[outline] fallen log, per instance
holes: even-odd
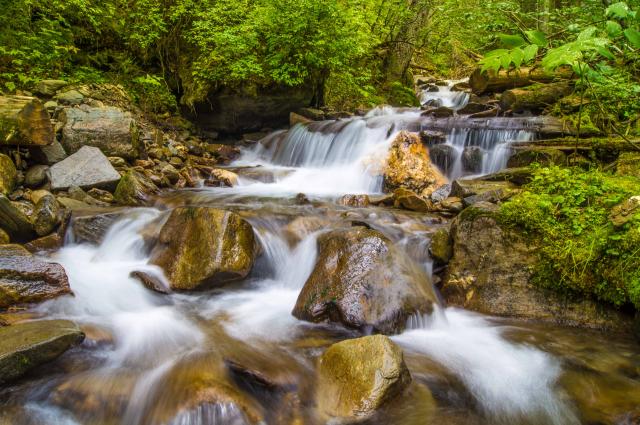
[[[37,98],[24,96],[0,96],[0,145],[43,146],[49,145],[53,143],[55,138],[53,126],[50,121],[49,115],[41,101]]]
[[[571,93],[572,89],[568,81],[562,81],[548,84],[537,84],[521,88],[508,90],[503,93],[500,100],[500,104],[503,110],[511,110],[515,112],[527,111],[540,112],[550,105],[553,104],[563,97]]]
[[[518,70],[483,71],[479,68],[472,73],[469,80],[469,84],[473,92],[478,95],[485,93],[501,92],[511,89],[528,86],[534,83],[548,83],[560,80],[568,80],[573,77],[573,73],[571,69],[565,68],[561,68],[554,73],[548,73],[539,68],[521,68]]]

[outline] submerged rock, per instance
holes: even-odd
[[[437,301],[428,277],[405,257],[402,253],[394,249],[391,242],[379,232],[362,227],[356,227],[351,229],[337,230],[321,235],[318,240],[319,249],[317,262],[298,298],[292,314],[299,319],[314,322],[337,322],[349,327],[364,330],[391,334],[401,331],[404,327],[409,316],[417,312],[430,313]]]
[[[418,135],[404,131],[401,131],[393,142],[389,152],[385,169],[383,174],[384,180],[384,186],[387,191],[392,191],[399,188],[404,188],[414,191],[422,196],[429,196],[433,191],[446,182],[446,180],[439,171],[431,162],[427,151],[422,143]]]
[[[63,267],[59,264],[45,262],[35,257],[24,248],[18,245],[0,245],[0,308],[5,308],[10,306],[44,301],[62,295],[71,293],[67,276]]]
[[[399,395],[411,383],[411,375],[404,361],[402,350],[386,336],[376,335],[343,341],[330,346],[321,357],[318,370],[317,405],[320,412],[323,416],[336,419],[340,422],[347,421],[359,421],[370,417],[383,405]]]
[[[174,209],[160,232],[158,241],[151,254],[150,263],[162,267],[171,284],[171,290],[192,290],[243,278],[248,275],[253,265],[256,243],[251,225],[235,213],[208,207],[183,207]]]
[[[65,320],[53,320],[49,321],[39,321],[15,324],[7,327],[0,327],[0,384],[16,379],[28,371],[41,364],[54,360],[74,345],[78,344],[84,339],[84,335],[75,323]]]
[[[452,223],[453,254],[441,292],[448,303],[486,314],[547,321],[567,325],[604,329],[628,331],[629,322],[621,313],[598,304],[588,299],[573,300],[534,285],[532,281],[534,270],[539,261],[538,253],[539,247],[537,242],[514,229],[501,225],[496,204],[480,202],[465,209]]]
[[[89,146],[82,146],[77,152],[60,162],[50,167],[49,172],[52,190],[65,190],[72,186],[77,186],[84,189],[95,187],[108,188],[113,188],[120,179],[120,175],[113,167],[107,158],[98,148]]]

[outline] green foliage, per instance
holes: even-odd
[[[613,207],[632,196],[640,193],[640,180],[636,178],[616,176],[595,170],[585,171],[580,169],[552,167],[537,169],[531,182],[525,187],[525,191],[502,205],[501,212],[502,220],[507,224],[516,226],[541,242],[540,256],[541,260],[534,279],[540,285],[572,295],[585,295],[620,306],[631,302],[640,310],[640,213],[621,228],[614,227],[609,218]]]

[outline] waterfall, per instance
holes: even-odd
[[[448,81],[446,86],[439,85],[423,90],[419,97],[421,105],[439,107],[441,106],[450,108],[456,110],[458,110],[466,106],[470,98],[469,94],[463,91],[455,91],[451,89],[457,84],[468,80],[464,80]],[[438,91],[433,91],[434,88]]]

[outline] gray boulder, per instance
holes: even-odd
[[[120,175],[113,167],[105,155],[98,148],[89,146],[84,146],[75,153],[64,160],[52,166],[49,171],[52,190],[65,190],[72,186],[77,186],[83,188],[101,187],[102,188],[114,188],[120,179]]]
[[[68,85],[68,82],[61,80],[40,80],[33,89],[35,94],[47,97],[53,97],[59,89],[60,90]]]
[[[66,108],[61,115],[60,120],[64,125],[62,132],[62,145],[68,154],[76,152],[84,145],[98,147],[106,156],[116,156],[131,159],[137,158],[139,151],[138,134],[135,121],[130,113],[114,107],[89,107],[84,104],[81,108]]]

